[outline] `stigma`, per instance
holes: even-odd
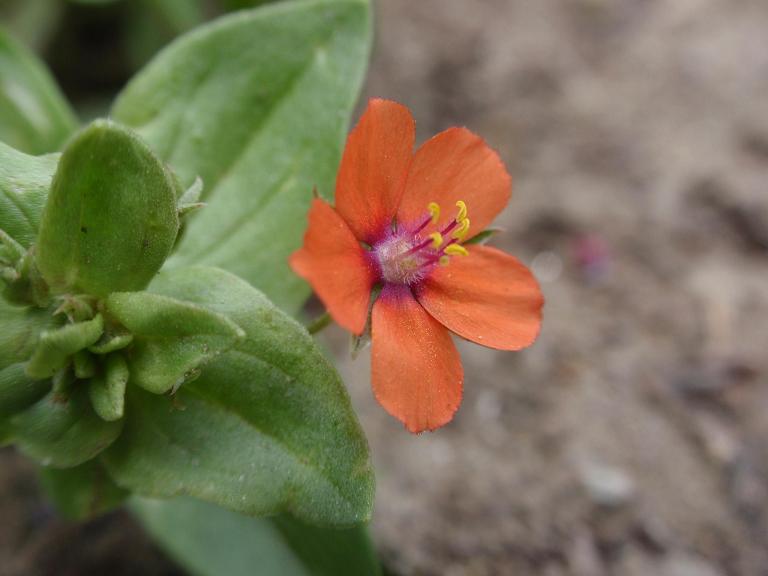
[[[381,280],[386,283],[404,285],[413,285],[426,278],[436,266],[445,266],[449,264],[451,257],[468,255],[468,251],[462,244],[467,235],[470,225],[467,205],[459,200],[456,204],[457,211],[456,216],[440,229],[427,232],[432,224],[432,229],[440,221],[441,207],[433,201],[428,204],[424,218],[414,226],[393,226],[392,232],[379,242],[373,245],[371,251],[380,272]]]

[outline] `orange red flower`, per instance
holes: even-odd
[[[372,388],[379,403],[413,433],[437,429],[450,421],[462,401],[463,367],[450,333],[479,344],[502,350],[519,350],[532,344],[539,333],[543,298],[533,274],[516,259],[500,250],[469,242],[485,229],[509,202],[512,181],[499,157],[481,138],[464,128],[451,128],[429,139],[414,154],[415,126],[410,110],[396,102],[373,98],[348,139],[337,178],[335,208],[321,199],[313,200],[303,246],[291,256],[290,263],[294,271],[309,282],[336,322],[356,335],[364,333],[369,321],[372,341]],[[371,296],[377,294],[371,309]]]

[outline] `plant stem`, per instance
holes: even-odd
[[[323,314],[312,321],[307,325],[307,330],[309,334],[313,335],[319,332],[329,325],[333,321],[330,315],[326,310]]]

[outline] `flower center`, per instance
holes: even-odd
[[[383,281],[389,283],[411,285],[425,278],[435,266],[448,264],[451,256],[468,255],[467,250],[461,244],[467,234],[470,224],[467,214],[467,206],[462,200],[456,203],[458,210],[456,216],[439,231],[426,233],[427,226],[438,223],[440,215],[440,207],[435,203],[430,203],[423,221],[416,228],[408,227],[394,231],[385,239],[373,246],[372,251],[378,263]]]

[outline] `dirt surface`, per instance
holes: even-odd
[[[462,344],[466,376],[465,399],[454,423],[436,433],[413,438],[374,404],[370,391],[367,358],[341,365],[371,442],[378,473],[378,496],[374,532],[380,547],[404,575],[679,576],[768,575],[768,371],[768,3],[763,0],[418,0],[387,0],[378,4],[380,34],[367,93],[402,100],[414,109],[421,139],[456,123],[482,134],[502,155],[516,180],[512,202],[498,222],[507,231],[495,242],[533,267],[546,295],[543,333],[534,347],[521,353],[501,353]],[[338,357],[344,358],[345,342],[338,332]]]
[[[0,454],[0,576],[185,576],[149,540],[129,515],[121,511],[111,513],[86,523],[75,523],[62,519],[40,494],[32,464],[10,449],[1,449]]]
[[[768,339],[768,1],[757,0],[379,0],[378,39],[367,94],[398,99],[413,108],[421,139],[457,123],[482,134],[501,153],[516,180],[513,201],[497,223],[507,230],[494,242],[533,267],[547,298],[543,333],[534,347],[521,353],[500,353],[461,343],[466,375],[465,400],[454,422],[436,433],[413,437],[376,405],[370,392],[368,356],[348,361],[346,337],[334,327],[322,337],[335,352],[372,446],[379,483],[373,534],[384,557],[400,574],[432,576],[762,576],[768,574],[768,356],[764,353]],[[20,458],[7,451],[0,453],[0,574],[176,574],[120,513],[79,529],[52,517],[35,492],[29,470]],[[84,564],[64,570],[71,558],[76,547]]]

